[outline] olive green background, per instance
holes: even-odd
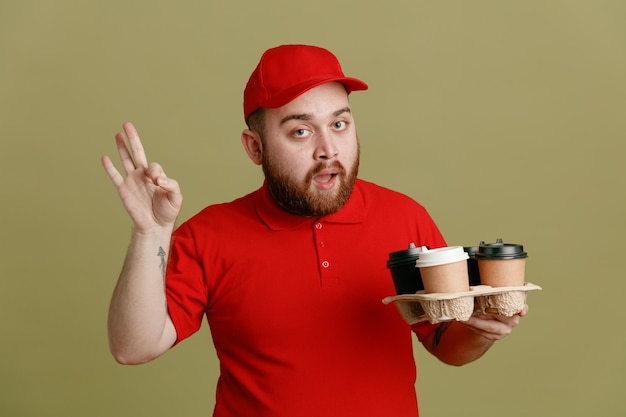
[[[340,57],[346,74],[368,81],[371,90],[351,95],[362,145],[362,177],[409,194],[427,207],[451,245],[471,245],[500,238],[523,245],[529,253],[527,279],[544,289],[529,294],[530,313],[513,333],[475,363],[459,368],[445,366],[416,345],[417,388],[423,416],[620,416],[625,414],[624,250],[625,178],[623,141],[626,128],[626,3],[619,1],[459,1],[387,0],[383,2],[337,1],[197,1],[163,2],[109,0],[100,2],[17,0],[0,2],[0,168],[1,172],[0,313],[0,415],[9,417],[86,416],[210,416],[218,368],[208,327],[151,364],[124,367],[115,363],[108,351],[106,325],[108,302],[130,237],[130,224],[99,161],[101,154],[116,156],[113,137],[126,119],[136,123],[150,157],[181,183],[185,198],[181,221],[211,203],[231,200],[258,187],[263,176],[241,149],[242,88],[264,49],[283,43],[311,43],[329,48]]]

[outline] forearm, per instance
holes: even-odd
[[[119,278],[112,297],[109,312],[108,327],[111,352],[118,362],[129,364],[146,362],[160,355],[172,346],[176,339],[176,334],[168,314],[164,285],[165,271],[171,238],[172,229],[164,228],[152,232],[148,235],[134,234]]]
[[[463,365],[479,358],[492,346],[494,342],[510,335],[512,331],[520,322],[520,318],[526,315],[529,307],[525,304],[523,308],[518,314],[509,317],[498,315],[473,315],[467,322],[450,322],[442,323],[423,343],[427,350],[444,362],[453,365]]]
[[[450,365],[460,366],[473,361],[481,357],[493,344],[495,340],[490,340],[472,330],[465,325],[459,322],[447,322],[441,324],[423,343],[427,350],[443,362]]]

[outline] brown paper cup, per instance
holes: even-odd
[[[525,281],[525,268],[526,258],[517,258],[519,259],[493,260],[478,259],[478,266],[480,273],[481,284],[488,285],[494,287],[523,286]]]
[[[420,271],[425,293],[448,293],[469,291],[469,280],[466,260],[451,263],[426,267],[420,267]]]

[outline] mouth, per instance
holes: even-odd
[[[313,181],[318,188],[324,189],[328,189],[332,188],[338,175],[338,170],[324,170],[313,176]]]

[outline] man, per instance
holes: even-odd
[[[221,365],[214,416],[414,416],[418,414],[414,387],[415,375],[410,327],[402,321],[396,309],[382,304],[382,298],[393,293],[393,285],[385,264],[387,254],[412,242],[432,247],[446,246],[444,239],[424,208],[408,197],[357,178],[360,146],[348,97],[352,91],[368,89],[365,82],[345,76],[335,56],[323,48],[301,45],[284,45],[265,51],[244,90],[244,117],[248,125],[240,137],[249,158],[263,169],[266,178],[261,188],[233,202],[209,206],[171,232],[183,201],[179,186],[158,164],[148,162],[136,130],[128,122],[115,139],[126,177],[121,175],[106,156],[101,160],[135,226],[128,254],[112,298],[109,317],[109,337],[112,354],[119,363],[134,364],[152,360],[198,330],[206,315]],[[473,316],[469,321],[439,324],[419,323],[411,327],[427,350],[447,364],[461,365],[479,358],[494,342],[510,333],[528,308],[515,317]]]

